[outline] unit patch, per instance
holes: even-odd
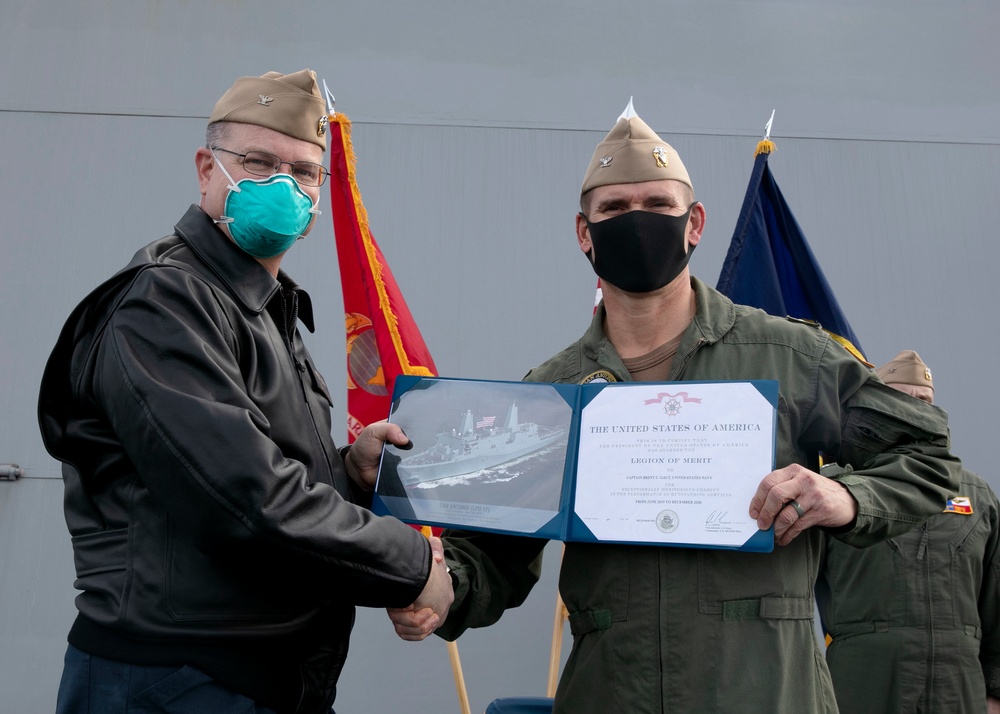
[[[581,380],[580,384],[597,383],[613,383],[618,381],[616,377],[613,374],[606,370],[598,370]]]
[[[962,496],[956,496],[949,499],[944,510],[945,513],[956,513],[964,515],[973,515],[973,508],[970,498]]]

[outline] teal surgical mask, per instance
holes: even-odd
[[[308,227],[314,216],[320,213],[310,198],[290,174],[278,173],[263,179],[241,179],[237,184],[216,155],[216,162],[229,180],[230,185],[224,208],[224,214],[215,223],[228,225],[230,234],[237,245],[247,253],[256,258],[270,258],[286,252]]]

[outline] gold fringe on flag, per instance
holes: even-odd
[[[775,150],[776,146],[770,139],[763,139],[758,144],[756,148],[754,158],[762,154],[770,154]]]
[[[871,368],[875,368],[873,364],[867,361],[863,354],[847,339],[828,330],[826,330],[833,340],[841,345],[857,359],[868,367]]]
[[[398,320],[391,307],[382,276],[382,264],[377,259],[375,248],[372,242],[367,211],[364,207],[356,180],[356,157],[351,139],[351,122],[345,114],[338,112],[328,117],[330,123],[339,125],[346,157],[349,184],[357,218],[361,232],[361,237],[374,280],[379,299],[379,306],[385,318],[398,359],[404,373],[410,375],[433,377],[433,373],[425,367],[411,365],[402,344],[402,340],[398,329]]]

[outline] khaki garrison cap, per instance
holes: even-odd
[[[892,360],[880,367],[876,371],[880,378],[887,384],[904,384],[929,387],[933,390],[932,374],[930,370],[914,350],[902,350]]]
[[[240,77],[216,103],[209,119],[209,124],[220,121],[258,125],[319,146],[326,150],[327,108],[312,70],[304,69],[291,74],[283,74],[272,71],[258,77]]]
[[[640,118],[633,112],[631,102],[612,129],[597,147],[585,174],[581,191],[581,196],[596,187],[604,185],[634,183],[665,179],[678,180],[693,188],[690,178],[677,152],[663,140]]]

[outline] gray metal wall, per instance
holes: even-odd
[[[706,235],[692,261],[693,272],[714,285],[733,229],[764,122],[775,107],[773,171],[873,363],[883,363],[904,347],[918,350],[934,371],[938,402],[950,412],[955,452],[998,488],[991,460],[996,393],[994,364],[1000,213],[1000,8],[994,0],[979,2],[854,2],[713,0],[660,2],[391,3],[105,0],[90,2],[0,0],[0,217],[0,367],[0,462],[23,466],[23,479],[0,483],[0,712],[51,712],[73,607],[72,560],[62,515],[58,465],[41,449],[34,409],[41,368],[66,314],[91,287],[126,262],[137,247],[165,233],[197,195],[193,161],[211,105],[236,76],[311,67],[324,77],[353,123],[359,183],[378,240],[443,376],[514,379],[580,335],[589,320],[595,279],[575,245],[572,227],[580,179],[593,148],[634,94],[637,111],[681,153],[710,216]],[[438,639],[418,645],[398,642],[382,612],[360,611],[337,711],[458,711],[445,646]],[[491,629],[467,634],[458,643],[474,712],[500,695],[544,693],[559,544],[550,544],[544,579],[525,605]],[[315,296],[320,315],[309,345],[333,386],[344,373],[343,320],[329,214],[284,264]],[[335,419],[343,424],[343,390]]]

